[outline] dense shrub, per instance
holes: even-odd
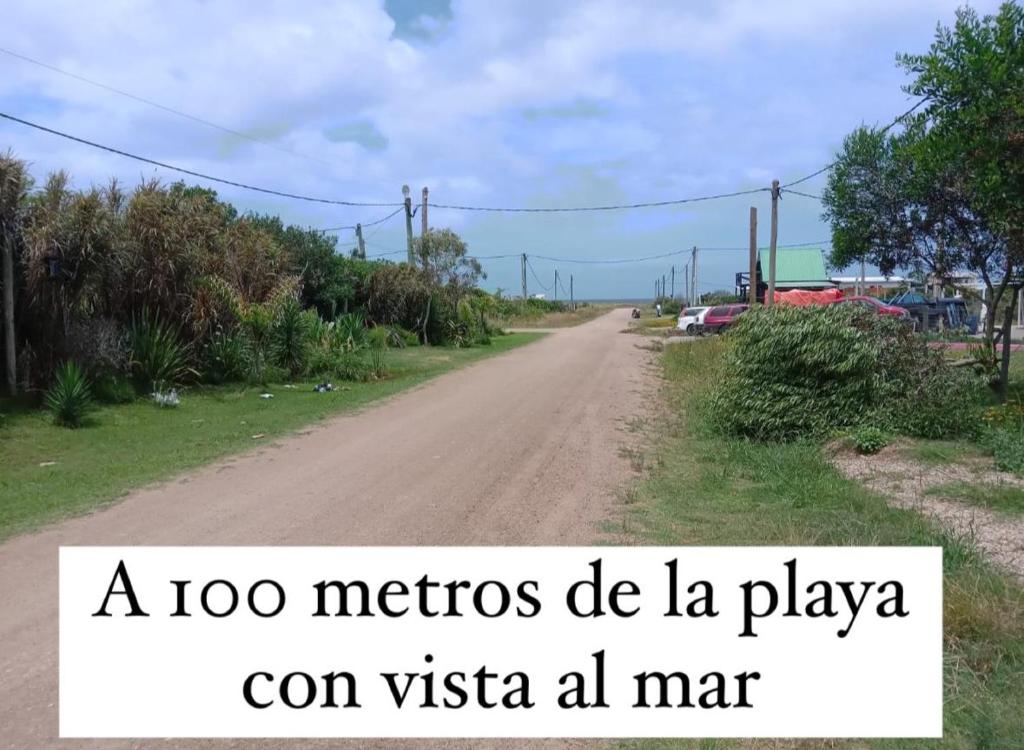
[[[822,437],[834,431],[866,423],[896,432],[931,437],[948,437],[977,431],[977,377],[965,370],[948,367],[940,353],[931,350],[900,321],[843,306],[809,307],[779,306],[747,312],[734,327],[731,346],[723,376],[711,395],[710,414],[714,423],[727,433],[761,439],[789,440],[807,437]]]
[[[136,398],[136,390],[133,384],[124,378],[113,375],[103,375],[93,380],[91,389],[96,401],[107,404],[123,404],[133,402]]]
[[[74,360],[95,381],[106,376],[114,376],[127,374],[130,367],[131,356],[128,333],[120,323],[110,318],[88,318],[74,321],[70,324],[65,340],[65,351],[69,359]]]
[[[250,353],[245,335],[240,330],[229,333],[218,331],[208,341],[203,351],[202,376],[206,382],[217,384],[244,380],[248,371],[248,360]]]
[[[864,455],[873,455],[877,453],[888,444],[888,437],[885,432],[876,427],[868,426],[864,426],[857,429],[852,433],[851,438],[854,447],[857,452]]]
[[[1024,474],[1024,428],[1018,427],[992,427],[985,433],[985,443],[991,451],[998,469],[1019,474]]]
[[[271,328],[271,350],[273,354],[274,364],[288,372],[293,378],[305,372],[308,364],[311,344],[310,335],[314,325],[315,311],[312,311],[313,318],[301,309],[297,299],[288,299],[279,308]]]
[[[192,377],[197,373],[189,365],[189,351],[187,345],[183,344],[172,326],[158,317],[145,314],[134,319],[129,331],[132,371],[140,388],[147,389],[156,389],[165,384],[178,384]]]
[[[58,368],[53,385],[46,395],[45,404],[53,415],[55,424],[77,429],[81,425],[92,404],[92,399],[88,381],[82,369],[74,361],[67,361]]]

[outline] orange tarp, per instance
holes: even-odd
[[[794,290],[774,293],[774,302],[778,304],[790,304],[795,306],[822,305],[831,303],[843,298],[843,294],[841,290],[833,288],[819,291]]]

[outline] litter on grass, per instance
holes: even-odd
[[[319,384],[314,387],[313,391],[320,393],[330,392],[334,390],[333,385],[329,382],[325,382]]]

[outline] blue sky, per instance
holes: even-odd
[[[949,24],[959,3],[952,0],[760,1],[588,0],[326,0],[317,4],[269,1],[102,2],[7,0],[0,37],[2,47],[258,138],[259,143],[230,135],[0,53],[0,111],[188,169],[289,192],[348,200],[398,202],[405,182],[417,199],[424,184],[436,203],[543,207],[655,201],[762,187],[811,173],[829,161],[846,133],[861,123],[886,123],[909,106],[895,54],[926,50],[938,22]],[[745,247],[749,206],[759,208],[762,244],[768,241],[769,198],[761,194],[698,204],[612,213],[486,214],[431,209],[430,224],[455,228],[478,255],[526,253],[571,259],[639,257],[685,249]],[[0,120],[0,146],[30,161],[36,177],[65,167],[79,188],[116,176],[128,185],[153,176],[172,181],[176,175]],[[578,297],[631,297],[651,294],[655,278],[688,260],[682,257],[613,266],[532,261],[542,280],[549,286],[556,266],[564,280],[573,273]],[[391,209],[337,207],[286,200],[215,185],[239,209],[278,213],[288,222],[317,227],[370,223]],[[779,240],[783,244],[828,240],[817,201],[789,194],[781,202]],[[711,249],[701,252],[701,291],[728,287],[745,262],[744,251]],[[370,255],[404,250],[404,225],[400,217],[366,231]],[[518,260],[487,261],[487,287],[519,291]],[[352,248],[353,232],[338,233],[339,250]],[[820,193],[823,177],[800,185],[802,191]],[[971,3],[982,13],[996,10],[994,1]]]

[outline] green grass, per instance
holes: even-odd
[[[955,482],[927,489],[925,494],[939,496],[956,500],[973,505],[987,507],[1010,514],[1024,514],[1024,488],[1007,485],[995,486],[975,485],[962,482]]]
[[[660,429],[646,463],[654,468],[633,494],[629,524],[639,541],[658,544],[747,545],[941,545],[944,549],[945,696],[945,736],[943,740],[772,741],[763,743],[701,740],[630,741],[621,746],[633,750],[768,748],[870,748],[880,750],[1000,750],[1024,747],[1024,590],[990,567],[972,546],[944,535],[912,511],[889,508],[884,500],[838,474],[827,462],[820,445],[809,443],[757,443],[723,438],[710,430],[702,414],[703,395],[716,377],[727,341],[718,338],[666,349],[663,358],[668,406],[676,418]]]
[[[296,383],[294,389],[278,385],[268,388],[274,399],[260,399],[263,388],[241,387],[200,388],[184,391],[180,407],[162,410],[145,398],[128,405],[100,407],[91,413],[84,427],[74,430],[54,426],[49,412],[7,404],[5,412],[0,411],[0,538],[27,531],[53,520],[85,512],[113,500],[134,487],[173,476],[227,454],[246,450],[314,422],[393,394],[465,364],[535,341],[544,334],[529,333],[495,337],[491,346],[462,349],[419,347],[389,351],[386,356],[390,372],[388,379],[367,383],[335,383],[337,390],[322,395],[312,391],[313,383]]]
[[[588,303],[578,307],[575,311],[569,310],[561,312],[549,312],[537,315],[519,315],[497,318],[496,322],[504,328],[559,328],[576,326],[601,316],[614,309],[615,305],[596,303]]]

